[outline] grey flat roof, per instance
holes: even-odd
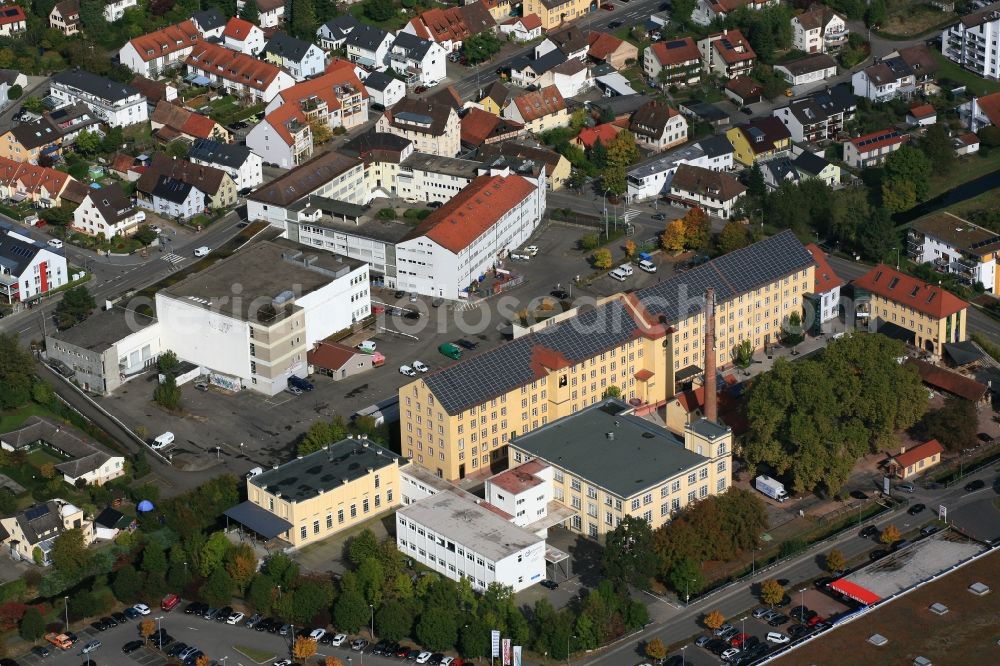
[[[413,226],[402,220],[386,220],[373,217],[363,217],[358,224],[326,215],[322,215],[318,220],[306,222],[309,226],[316,226],[343,232],[357,236],[371,239],[381,242],[394,244],[406,238],[413,231]]]
[[[224,512],[226,516],[242,524],[267,539],[272,539],[292,528],[292,524],[286,520],[275,515],[263,508],[249,501],[245,501]]]
[[[124,338],[155,323],[156,319],[118,306],[108,310],[99,312],[66,330],[53,332],[49,337],[81,348],[96,352],[103,352]]]
[[[474,179],[478,174],[478,170],[483,164],[478,161],[414,152],[400,163],[400,166],[436,173]]]
[[[705,463],[708,459],[684,448],[683,440],[669,431],[634,415],[622,415],[629,407],[616,399],[605,399],[576,413],[557,420],[516,438],[510,444],[582,480],[601,487],[623,498],[628,498]]]
[[[445,491],[398,509],[397,516],[402,516],[495,562],[542,541],[543,539],[512,523],[463,494]]]
[[[290,502],[296,502],[310,499],[327,492],[337,486],[362,478],[368,474],[369,469],[376,471],[403,461],[399,456],[369,440],[359,438],[342,440],[332,443],[328,447],[266,471],[249,480],[249,484]]]

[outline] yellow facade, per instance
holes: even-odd
[[[558,190],[562,188],[569,178],[571,174],[571,164],[565,156],[560,155],[559,159],[555,167],[553,168],[551,173],[547,174],[547,178],[550,189],[554,190]]]
[[[547,368],[539,379],[456,414],[446,413],[422,378],[400,387],[401,454],[442,477],[451,480],[486,471],[493,464],[507,458],[506,446],[511,436],[524,433],[597,402],[610,384],[622,389],[622,399],[661,404],[675,393],[678,373],[685,369],[685,377],[704,364],[704,314],[699,312],[671,326],[666,341],[661,328],[659,334],[636,338],[577,364],[553,370]],[[801,311],[804,295],[813,289],[815,269],[811,266],[759,289],[716,304],[716,356],[719,368],[730,363],[737,344],[747,338],[757,350],[779,341],[782,324],[793,311]]]
[[[745,166],[752,166],[755,161],[761,161],[766,160],[778,153],[789,150],[791,146],[791,138],[784,138],[774,142],[774,147],[770,150],[755,153],[745,134],[737,127],[733,127],[726,131],[726,136],[734,149],[734,159]]]
[[[502,108],[497,103],[497,102],[487,95],[479,103],[483,110],[499,117],[502,112]]]
[[[543,30],[547,31],[560,25],[565,22],[571,21],[590,12],[593,4],[590,0],[565,0],[561,2],[557,0],[525,0],[523,4],[523,15],[527,16],[533,13],[539,16]]]
[[[869,305],[871,317],[875,317],[886,323],[890,323],[911,332],[914,336],[914,346],[939,356],[943,356],[943,344],[948,343],[968,340],[967,320],[967,309],[962,309],[955,313],[941,318],[937,318],[876,294],[872,293]],[[953,333],[957,330],[957,336]]]
[[[60,139],[49,144],[31,149],[27,148],[21,144],[12,131],[8,131],[0,137],[0,157],[4,157],[19,162],[29,162],[37,164],[41,151],[51,145],[61,143]],[[59,151],[53,153],[53,156],[59,155]]]

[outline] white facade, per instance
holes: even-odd
[[[837,67],[835,63],[827,67],[820,67],[811,71],[793,73],[786,65],[775,65],[774,70],[782,75],[788,83],[794,86],[807,84],[822,81],[837,74]]]
[[[255,56],[264,48],[266,41],[263,31],[255,25],[251,24],[246,34],[234,34],[228,25],[224,31],[223,36],[223,44],[226,48],[243,53],[243,54]],[[247,22],[240,20],[239,23],[240,26]]]
[[[824,21],[822,25],[815,25],[812,20],[808,20],[809,26],[804,26],[800,16],[796,16],[791,19],[793,34],[792,48],[805,53],[819,53],[842,44],[846,41],[849,32],[843,17],[833,12],[826,13],[822,8],[817,12],[823,16]],[[812,19],[813,12],[807,12],[808,18]]]
[[[122,18],[126,9],[137,6],[139,0],[110,0],[105,5],[103,11],[105,19],[109,22],[115,22]]]
[[[296,298],[296,304],[304,309],[307,348],[311,348],[318,342],[336,332],[347,328],[371,314],[371,308],[369,280],[369,268],[367,264],[362,264],[346,274],[336,278],[327,286]]]
[[[385,86],[383,90],[366,85],[366,89],[369,95],[371,105],[380,105],[383,109],[392,107],[404,97],[406,93],[406,87],[402,80],[392,78]]]
[[[163,216],[185,220],[189,219],[205,211],[206,195],[195,187],[191,187],[183,201],[179,202],[152,194],[152,205],[147,204],[141,197],[138,201],[140,206],[147,207],[154,212]]]
[[[468,579],[474,590],[485,590],[493,581],[508,586],[518,592],[545,578],[545,540],[511,523],[468,497],[451,492],[444,492],[396,510],[397,548],[404,554],[453,580]]]
[[[648,163],[633,168],[627,173],[629,201],[637,201],[652,198],[669,192],[671,183],[677,168],[683,164],[687,164],[717,171],[732,171],[734,167],[733,152],[730,147],[729,151],[706,152],[699,142],[682,148]]]
[[[917,263],[933,263],[938,262],[946,266],[948,273],[968,274],[972,281],[980,284],[986,292],[993,293],[996,282],[997,262],[995,253],[991,253],[988,259],[984,261],[985,255],[976,256],[934,237],[926,232],[922,232],[923,238],[915,253],[912,249],[909,253]],[[912,244],[913,231],[909,237]],[[956,219],[956,224],[961,223]]]
[[[260,9],[258,2],[258,13],[259,11],[258,24],[262,28],[278,27],[284,20],[285,7],[284,2],[276,6],[263,9]],[[240,13],[245,5],[246,0],[237,0],[237,13]]]
[[[85,89],[68,82],[59,82],[58,77],[51,79],[50,90],[51,96],[60,103],[70,104],[79,102],[87,106],[95,116],[111,127],[124,127],[149,121],[147,99],[138,90],[112,82],[108,79],[84,72],[89,81],[104,80],[119,88],[126,88],[133,93],[122,97],[109,98],[90,92],[96,88]]]
[[[271,54],[267,54],[266,59],[285,68],[295,81],[300,82],[306,79],[323,73],[325,68],[325,54],[317,45],[310,44],[304,56],[298,61],[288,57],[281,57]]]
[[[391,33],[386,33],[379,43],[372,47],[352,40],[353,33],[346,39],[346,53],[348,61],[381,71],[387,69],[388,56],[393,40]],[[352,32],[357,33],[358,28]]]
[[[435,170],[433,160],[428,164],[422,164],[422,160],[403,160],[395,176],[395,183],[385,183],[399,196],[408,202],[446,202],[467,186],[477,176],[475,169],[480,165],[470,161],[453,158],[456,168],[449,173],[444,172],[444,169]],[[463,166],[469,171],[465,174],[458,174]]]
[[[726,17],[731,10],[727,11],[725,7],[713,0],[700,0],[691,14],[691,21],[696,24],[707,28],[715,19],[722,19]],[[750,0],[747,2],[741,3],[751,10],[758,10],[764,7],[778,4],[778,0]],[[731,6],[735,8],[741,5],[734,3]]]
[[[100,190],[91,190],[85,199],[73,212],[73,228],[92,236],[103,236],[107,241],[117,235],[128,235],[134,232],[140,224],[145,221],[145,213],[133,207],[130,215],[114,222],[106,220],[100,209],[93,202],[94,196],[100,196]]]
[[[1000,38],[1000,11],[993,10],[986,13],[967,16],[945,29],[942,34],[941,43],[942,54],[951,60],[987,79],[997,80],[1000,75],[998,71],[998,47],[997,43]]]
[[[251,150],[245,161],[237,168],[218,162],[213,162],[193,156],[189,158],[193,163],[211,166],[226,172],[233,180],[238,190],[251,189],[262,183],[263,179],[262,170],[263,158]]]
[[[285,168],[296,167],[300,162],[295,155],[301,155],[308,159],[312,152],[312,138],[311,131],[307,126],[301,132],[291,136],[296,143],[290,144],[266,118],[251,129],[246,138],[246,145],[252,152],[261,156],[263,162]]]
[[[526,527],[536,521],[543,519],[548,514],[548,503],[554,500],[552,483],[554,472],[552,467],[543,463],[526,463],[534,468],[530,475],[535,479],[523,483],[517,478],[512,485],[505,484],[505,480],[519,475],[519,468],[510,469],[487,479],[485,485],[485,495],[486,501],[512,516],[511,522],[521,527]],[[525,474],[520,475],[524,477],[529,476]]]
[[[18,271],[13,271],[5,265],[0,264],[0,301],[13,302],[19,300],[23,302],[65,285],[69,279],[66,258],[62,252],[57,252],[47,246],[34,241],[28,237],[13,230],[4,234],[0,231],[0,239],[7,236],[16,241],[33,246],[34,257]],[[0,247],[0,254],[5,249]]]
[[[429,86],[435,85],[443,80],[446,76],[446,65],[447,51],[438,43],[429,41],[429,46],[423,54],[417,54],[411,49],[406,49],[394,44],[389,52],[389,67],[403,76],[415,75],[414,83]]]
[[[181,359],[226,375],[243,379],[247,384],[251,384],[250,327],[249,323],[221,312],[214,312],[197,303],[171,297],[160,290],[155,296],[157,317],[161,328],[161,341],[163,348],[171,350]]]
[[[242,97],[251,98],[256,102],[269,102],[282,91],[295,85],[295,80],[287,73],[279,70],[274,77],[263,88],[254,81],[246,81],[242,76],[236,80],[226,77],[217,75],[215,67],[207,64],[205,69],[200,65],[187,62],[187,72],[207,77],[211,82],[219,84],[227,93]],[[269,63],[267,67],[274,67]]]
[[[883,81],[872,81],[870,70],[866,68],[854,73],[851,79],[852,89],[855,96],[866,98],[875,102],[886,102],[901,96],[908,97],[915,91],[913,75],[905,76]]]
[[[348,203],[363,204],[367,202],[368,194],[365,187],[365,171],[364,164],[360,162],[335,179],[324,184],[311,192],[302,192],[300,199],[312,195],[324,197]],[[265,220],[270,224],[287,232],[287,219],[295,217],[295,213],[290,210],[292,206],[283,206],[265,203],[255,199],[252,194],[247,200],[247,216],[248,221]],[[345,256],[353,256],[340,251],[336,252]]]

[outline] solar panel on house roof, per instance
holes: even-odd
[[[666,43],[666,48],[671,49],[680,48],[686,46],[686,40],[673,40]]]
[[[40,504],[29,508],[25,512],[25,517],[30,521],[37,519],[48,514],[49,510],[48,506],[44,504]]]

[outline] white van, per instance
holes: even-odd
[[[175,438],[174,434],[168,431],[156,437],[150,447],[155,450],[159,450],[165,448],[174,442]]]
[[[51,248],[59,249],[63,248],[63,241],[59,239],[50,239],[47,243]]]
[[[195,249],[194,254],[195,257],[204,257],[209,254],[210,250],[207,246],[202,246]]]
[[[629,264],[622,264],[616,269],[628,277],[633,276],[633,267]]]
[[[657,270],[657,266],[650,261],[646,260],[641,260],[638,264],[639,268],[644,271],[650,273],[655,273]]]
[[[251,479],[258,475],[263,473],[262,467],[254,467],[247,472],[245,476],[246,479]]]
[[[376,348],[376,343],[369,340],[365,340],[357,345],[358,350],[364,353],[371,354],[375,352]]]
[[[623,282],[627,279],[628,275],[623,272],[620,267],[611,271],[608,275],[612,278],[618,281]]]

